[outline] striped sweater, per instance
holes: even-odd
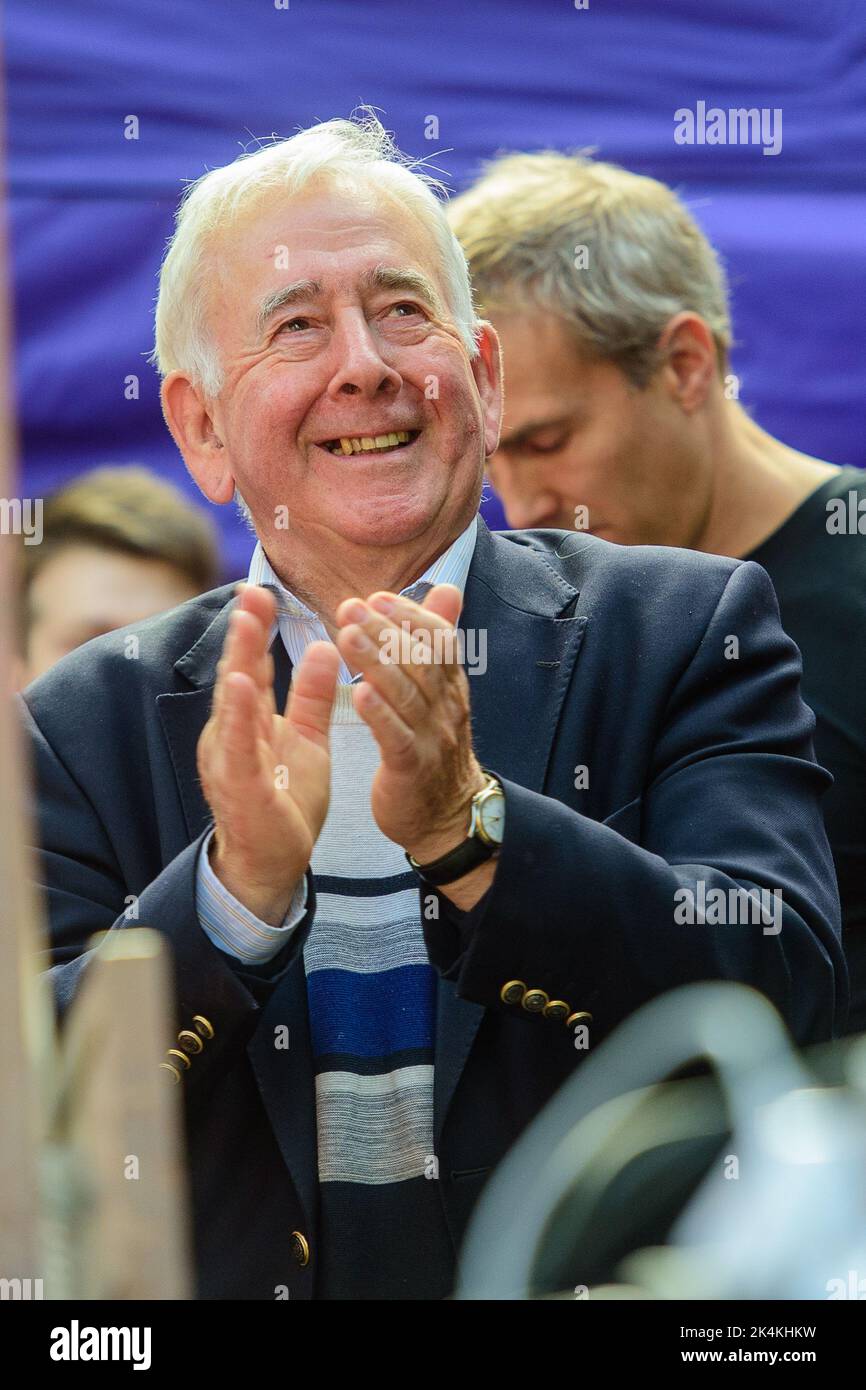
[[[331,727],[332,805],[311,859],[317,894],[317,914],[304,951],[315,1072],[320,1193],[320,1260],[317,1298],[443,1298],[450,1290],[452,1255],[433,1164],[433,1060],[437,978],[426,954],[420,918],[418,884],[399,847],[380,833],[369,810],[370,785],[380,760],[374,738],[352,707],[351,686],[340,686]]]

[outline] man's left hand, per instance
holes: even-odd
[[[355,598],[344,601],[337,610],[337,646],[349,666],[363,673],[364,680],[353,691],[354,706],[376,737],[382,759],[372,786],[371,807],[379,829],[421,863],[428,863],[458,846],[468,835],[472,798],[487,782],[472,748],[469,687],[460,659],[456,627],[462,604],[460,590],[451,584],[434,585],[420,605],[404,597],[378,590],[365,601]],[[493,878],[493,865],[483,865],[468,878],[483,874],[483,887],[471,896],[477,898]],[[360,636],[367,645],[355,645]]]

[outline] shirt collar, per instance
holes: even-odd
[[[327,634],[319,616],[282,583],[270,564],[260,541],[258,540],[251,560],[248,576],[248,583],[269,588],[275,595],[278,612],[277,619],[271,631],[271,643],[279,628],[287,650],[291,653],[284,624],[302,625],[309,629],[317,629],[317,635],[327,639]],[[455,584],[463,595],[477,538],[478,518],[477,513],[466,528],[436,560],[414,581],[399,592],[420,604],[431,587],[440,583]]]

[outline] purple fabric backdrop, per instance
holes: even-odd
[[[402,1],[290,0],[286,10],[267,0],[42,0],[12,0],[5,13],[11,213],[24,493],[37,497],[76,472],[105,462],[144,462],[195,491],[161,422],[156,376],[147,364],[156,273],[181,182],[230,159],[251,139],[347,113],[361,101],[376,105],[406,151],[429,156],[459,190],[497,149],[596,146],[601,156],[669,181],[681,191],[723,254],[732,282],[737,346],[733,359],[745,405],[788,443],[840,463],[866,464],[866,294],[866,10],[855,0],[796,6],[785,0],[593,0],[581,11],[569,0],[443,0],[411,6]],[[719,107],[782,108],[783,144],[775,157],[754,146],[677,145],[673,112],[700,102]],[[245,570],[251,537],[230,506],[220,511],[227,576]],[[132,372],[140,377],[139,400],[124,399],[124,380]],[[138,116],[139,140],[124,139],[124,117]],[[425,119],[439,119],[438,139],[425,139]],[[493,525],[502,514],[493,500],[484,509]]]

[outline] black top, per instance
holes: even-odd
[[[777,592],[783,625],[800,648],[803,659],[803,698],[816,714],[815,748],[817,760],[832,773],[836,781],[824,799],[825,820],[838,874],[845,945],[851,977],[850,1032],[866,1030],[866,471],[848,466],[812,493],[779,529],[745,558],[760,563],[770,575]]]

